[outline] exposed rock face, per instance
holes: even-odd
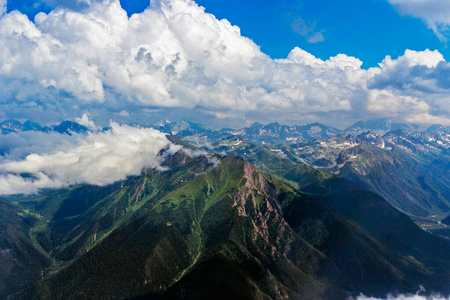
[[[250,218],[253,228],[251,234],[252,240],[255,244],[259,238],[265,241],[265,248],[269,248],[272,258],[282,256],[286,257],[290,250],[290,245],[293,239],[293,233],[282,216],[281,206],[279,202],[277,193],[273,186],[271,186],[265,177],[266,176],[249,163],[245,161],[244,168],[244,174],[245,184],[235,196],[234,199],[233,207],[237,207],[239,216]],[[273,229],[275,233],[273,236],[269,233],[269,228]],[[283,246],[279,243],[282,239],[284,240]]]

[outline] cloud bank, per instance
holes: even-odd
[[[449,98],[450,94],[449,65],[439,52],[426,50],[419,52],[407,50],[404,55],[394,60],[388,56],[377,68],[361,69],[362,61],[341,53],[324,61],[299,48],[294,48],[286,59],[273,60],[262,52],[254,42],[242,36],[238,27],[232,25],[226,20],[218,20],[191,0],[154,0],[144,12],[128,17],[118,0],[90,1],[79,1],[73,3],[84,8],[77,10],[70,6],[59,6],[48,14],[39,13],[33,22],[16,10],[0,17],[0,118],[15,117],[30,118],[37,115],[43,119],[72,118],[88,110],[93,117],[111,114],[122,120],[146,119],[159,109],[199,110],[217,120],[226,119],[241,127],[244,118],[256,120],[294,122],[322,121],[333,125],[350,123],[358,119],[372,117],[390,117],[396,120],[450,124]],[[310,36],[317,42],[322,38]]]
[[[126,178],[131,175],[139,175],[143,168],[158,168],[164,159],[159,153],[164,149],[167,154],[172,154],[180,150],[181,146],[172,144],[163,133],[153,129],[132,127],[111,122],[111,130],[100,132],[89,133],[85,136],[79,135],[65,136],[62,143],[59,139],[63,134],[41,134],[45,136],[46,143],[34,144],[35,139],[30,140],[24,139],[22,143],[32,142],[34,146],[29,151],[36,151],[22,159],[23,152],[9,151],[0,163],[0,195],[37,193],[39,188],[54,188],[85,183],[97,185],[106,185]],[[47,152],[52,143],[56,144],[56,140],[60,141],[56,151]],[[11,134],[17,140],[21,140],[16,134]],[[53,141],[52,135],[57,135]],[[16,157],[20,159],[11,160]],[[5,139],[2,136],[1,142]]]

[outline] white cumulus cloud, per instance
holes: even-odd
[[[97,127],[93,121],[88,118],[87,114],[83,114],[81,118],[77,118],[76,117],[75,122],[86,127],[90,130],[92,131],[96,131],[97,129]]]
[[[126,178],[131,175],[139,175],[143,168],[158,168],[164,159],[159,153],[165,148],[167,154],[173,154],[182,148],[173,144],[166,138],[165,134],[153,129],[132,127],[111,122],[111,130],[102,132],[90,133],[85,136],[74,136],[73,141],[66,139],[66,143],[60,146],[58,150],[45,153],[35,153],[27,155],[24,159],[14,160],[4,160],[0,162],[0,195],[23,193],[35,193],[41,188],[54,188],[71,185],[85,183],[97,185],[106,185]],[[5,158],[10,158],[15,155],[11,154]],[[20,176],[27,173],[29,176]],[[43,145],[42,149],[48,148]]]
[[[368,102],[368,106],[369,110],[375,110],[387,111],[391,109],[392,113],[402,115],[405,121],[424,123],[442,123],[449,124],[450,106],[449,107],[450,95],[450,65],[437,50],[433,51],[427,50],[419,52],[410,50],[406,50],[404,55],[396,59],[392,59],[389,55],[380,65],[380,71],[368,81],[368,86],[370,90]]]
[[[344,54],[339,54],[327,60],[321,60],[298,47],[294,48],[286,59],[272,59],[263,53],[253,41],[241,35],[239,28],[224,20],[218,20],[191,0],[154,0],[144,12],[128,17],[118,0],[78,1],[77,5],[85,5],[83,9],[71,10],[69,4],[57,7],[48,14],[39,13],[33,22],[17,11],[6,14],[0,19],[0,110],[6,116],[21,112],[23,117],[40,116],[47,119],[58,117],[72,118],[87,110],[94,116],[104,115],[109,112],[121,118],[144,118],[158,108],[201,109],[205,115],[220,118],[240,120],[245,117],[261,120],[302,122],[306,117],[329,123],[350,122],[360,118],[384,116],[388,114],[400,121],[414,119],[450,122],[450,110],[447,103],[450,87],[448,83],[448,66],[439,52],[426,50],[421,52],[406,51],[404,55],[396,59],[388,57],[377,68],[361,69],[362,61]],[[298,26],[298,30],[309,33],[311,40],[317,42],[324,39],[308,26]]]

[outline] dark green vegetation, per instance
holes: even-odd
[[[41,271],[50,266],[50,261],[47,256],[39,252],[33,245],[28,233],[33,224],[35,224],[40,216],[20,209],[15,205],[4,199],[0,199],[0,298],[3,299],[8,295],[27,287],[41,278]]]
[[[8,279],[1,278],[0,286],[10,283],[7,291],[0,295],[0,299],[17,292],[10,298],[27,299],[64,299],[131,298],[154,299],[164,298],[209,299],[339,299],[361,293],[384,296],[389,291],[415,291],[421,283],[429,290],[450,292],[450,271],[449,246],[438,238],[426,233],[377,195],[363,190],[345,179],[309,168],[273,154],[269,149],[233,140],[234,150],[255,163],[262,171],[270,171],[274,176],[267,175],[237,156],[216,156],[221,160],[217,168],[206,156],[190,157],[180,151],[165,162],[168,171],[147,170],[144,174],[106,187],[84,186],[45,191],[37,197],[17,197],[3,202],[0,228],[16,228],[0,236],[8,241],[1,245],[1,251],[12,253],[23,266],[36,271],[34,277],[22,281],[20,272],[11,272]],[[14,248],[20,238],[31,249],[27,257],[41,258],[31,266],[25,258],[18,256],[26,247]]]

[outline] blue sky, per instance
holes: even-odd
[[[31,119],[45,124],[79,117],[85,113],[97,122],[107,123],[110,119],[130,123],[150,123],[162,119],[183,119],[202,123],[214,128],[249,126],[252,122],[294,124],[320,122],[343,128],[361,119],[389,118],[397,122],[450,125],[450,69],[448,43],[450,35],[450,2],[438,0],[358,0],[336,1],[314,0],[247,1],[185,0],[153,0],[149,8],[149,1],[87,0],[0,0],[0,120],[14,118],[22,120]]]
[[[274,58],[285,58],[292,49],[297,46],[324,60],[339,53],[343,53],[362,59],[364,68],[376,66],[388,55],[395,57],[402,55],[406,49],[419,51],[427,49],[436,49],[447,58],[449,51],[445,42],[439,40],[432,30],[428,28],[423,20],[406,15],[401,15],[387,0],[348,0],[344,1],[316,0],[283,0],[279,1],[265,0],[249,0],[245,1],[235,0],[222,1],[212,0],[196,0],[198,4],[205,7],[206,11],[220,19],[225,18],[235,25],[239,26],[243,35],[250,38],[261,47],[262,51]],[[50,12],[51,8],[45,4],[36,5],[36,0],[15,0],[8,2],[8,10],[17,9],[26,14],[32,19],[38,11]],[[121,6],[130,14],[142,12],[149,4],[149,0],[121,0]],[[323,37],[323,41],[307,41],[315,33],[320,33]]]

